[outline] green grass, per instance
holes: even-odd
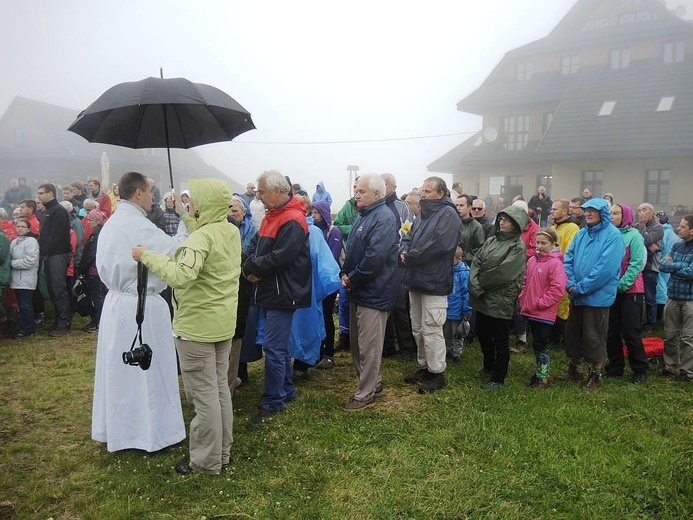
[[[339,352],[334,370],[314,371],[297,385],[297,401],[266,424],[256,426],[249,422],[261,398],[262,364],[251,364],[249,383],[235,393],[234,445],[230,472],[218,477],[176,475],[172,466],[187,458],[186,442],[154,454],[130,451],[111,454],[89,437],[96,337],[75,331],[66,337],[53,339],[43,335],[29,341],[2,340],[0,360],[0,518],[107,519],[194,519],[205,518],[323,519],[598,518],[684,518],[693,516],[692,423],[693,386],[656,377],[653,371],[646,385],[632,386],[627,379],[604,381],[600,391],[586,394],[574,383],[555,383],[546,391],[525,388],[534,363],[531,354],[513,356],[506,388],[499,392],[483,391],[474,376],[482,364],[477,344],[466,349],[461,365],[448,365],[448,387],[437,394],[422,396],[401,380],[416,365],[387,359],[382,367],[386,393],[373,408],[346,414],[340,408],[357,387],[349,356]],[[565,356],[554,352],[553,374],[566,370]],[[192,411],[185,402],[186,423]]]

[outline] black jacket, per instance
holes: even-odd
[[[421,199],[421,213],[415,221],[410,233],[403,238],[401,251],[407,253],[404,262],[407,268],[403,281],[403,286],[408,290],[433,295],[449,295],[453,288],[453,265],[454,255],[458,242],[462,225],[454,204],[449,197],[445,196],[441,199]]]
[[[41,256],[49,256],[58,255],[71,252],[69,215],[65,209],[54,199],[45,204],[45,210],[42,217],[38,241],[39,243]]]

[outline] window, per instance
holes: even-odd
[[[518,195],[522,195],[524,182],[524,177],[520,175],[511,175],[506,177],[505,182],[504,197],[505,195],[505,204],[506,206],[511,204],[513,198]]]
[[[669,96],[665,97],[662,97],[657,107],[656,112],[666,112],[671,111],[675,98],[675,96]]]
[[[609,18],[598,18],[596,19],[589,20],[584,24],[580,31],[598,30],[597,29],[605,28],[609,26]]]
[[[567,57],[562,57],[561,66],[562,75],[574,74],[578,71],[579,67],[579,56],[565,56]]]
[[[552,112],[548,112],[543,114],[543,119],[542,134],[545,134],[554,118],[554,113]]]
[[[552,184],[552,175],[537,175],[536,182],[535,193],[537,193],[540,186],[544,186],[547,190],[546,193],[550,196]]]
[[[583,171],[582,174],[581,193],[586,188],[590,189],[593,197],[597,197],[601,196],[603,187],[603,171],[596,171],[593,170],[589,171]]]
[[[522,150],[527,144],[529,140],[529,115],[523,115],[519,116],[507,116],[502,118],[502,125],[505,136],[505,148],[510,151],[517,150]]]
[[[614,70],[627,68],[630,62],[630,48],[625,48],[623,49],[615,49],[611,51],[611,69]]]
[[[603,103],[601,108],[598,114],[598,116],[611,116],[617,102],[618,101],[614,100],[612,101],[606,101]]]
[[[23,146],[27,143],[25,143],[23,129],[21,128],[15,128],[14,130],[15,146]]]
[[[528,80],[531,78],[533,71],[533,63],[522,63],[517,65],[517,75],[516,73],[517,80],[522,81]]]
[[[647,170],[645,194],[645,200],[652,204],[668,204],[669,198],[669,188],[670,170]]]
[[[619,24],[623,25],[626,24],[637,23],[655,20],[659,17],[654,12],[650,11],[639,11],[635,12],[627,13],[621,15],[619,18]]]
[[[673,42],[667,42],[663,43],[663,63],[677,63],[683,61],[684,57],[685,48],[684,41],[677,41]]]

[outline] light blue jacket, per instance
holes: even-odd
[[[667,223],[663,224],[664,234],[662,245],[661,257],[663,258],[669,255],[674,244],[681,242],[681,239],[676,234],[671,224]],[[658,304],[666,304],[668,297],[668,291],[667,287],[670,276],[670,273],[660,271],[658,278],[656,300]]]
[[[589,208],[598,209],[602,220],[594,226],[586,226],[576,234],[564,257],[564,266],[567,277],[567,289],[573,303],[578,306],[601,307],[610,307],[615,301],[620,277],[621,261],[625,253],[625,245],[620,232],[611,222],[611,217],[607,200],[600,198],[592,198],[582,205],[583,210]]]

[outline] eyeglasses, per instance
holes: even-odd
[[[485,208],[475,207],[471,207],[472,211],[481,211]]]
[[[505,216],[499,216],[498,219],[499,222],[511,222],[510,218],[509,218]]]

